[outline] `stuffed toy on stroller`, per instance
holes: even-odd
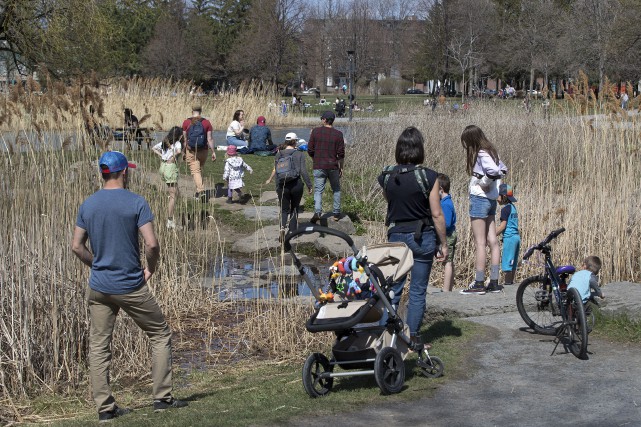
[[[377,383],[383,394],[399,393],[404,385],[405,375],[404,360],[411,349],[418,354],[417,366],[426,377],[439,377],[443,375],[444,365],[438,357],[431,356],[423,344],[411,342],[408,329],[391,303],[393,296],[392,285],[406,276],[412,268],[413,260],[412,253],[404,243],[388,243],[363,247],[359,252],[350,237],[342,232],[325,227],[308,225],[299,228],[285,236],[284,249],[290,252],[297,268],[316,299],[315,310],[306,323],[307,330],[314,333],[331,331],[336,335],[330,359],[321,353],[313,353],[307,358],[302,371],[303,384],[306,391],[312,398],[328,394],[333,386],[334,378],[351,376],[374,375]],[[355,255],[339,259],[331,265],[328,277],[328,282],[319,286],[308,268],[302,264],[292,248],[291,240],[300,235],[313,233],[328,234],[344,239]],[[380,322],[386,310],[388,315],[385,324]],[[342,372],[333,372],[338,365]]]

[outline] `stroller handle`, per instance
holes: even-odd
[[[290,241],[291,239],[303,234],[311,234],[315,233],[332,235],[340,238],[346,242],[354,251],[356,254],[357,250],[354,246],[354,242],[350,236],[343,232],[326,227],[314,225],[305,225],[307,226],[302,226],[293,231],[289,233],[285,236],[284,245],[284,251],[291,251],[291,246]]]

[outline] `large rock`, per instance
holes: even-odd
[[[316,233],[299,235],[295,238],[291,242],[295,249],[306,253],[313,252],[334,257],[340,257],[344,255],[350,255],[354,253],[344,240],[332,235],[324,235]],[[280,229],[278,225],[270,225],[262,228],[251,235],[238,239],[232,246],[232,251],[247,254],[259,253],[267,251],[275,251],[280,249],[279,234]],[[366,239],[359,237],[353,237],[356,248],[360,250]]]
[[[277,193],[276,191],[263,191],[261,194],[259,201],[260,204],[278,202],[278,198]]]
[[[279,220],[280,208],[277,206],[268,206],[258,205],[256,206],[249,206],[244,208],[244,214],[247,219],[255,220],[259,219],[263,221],[275,221]]]
[[[259,199],[259,203],[262,204],[269,204],[278,203],[278,195],[276,191],[263,191]],[[302,206],[305,204],[305,197],[303,196],[299,205]]]
[[[342,215],[339,221],[334,221],[332,213],[326,213],[328,214],[323,214],[321,218],[316,224],[319,225],[337,230],[349,235],[354,234],[356,230],[353,223],[350,218],[346,215]],[[313,216],[313,212],[304,212],[299,214],[299,223],[301,224],[309,222]]]
[[[331,235],[325,235],[327,236],[318,238],[315,243],[316,249],[321,253],[328,255],[333,258],[340,258],[345,256],[354,255],[354,251],[348,246],[345,240]],[[360,237],[352,237],[357,250],[360,250],[364,242],[364,239]]]
[[[639,320],[641,319],[641,284],[629,282],[612,282],[601,287],[606,298],[600,302],[602,311],[606,312],[626,314],[632,318]]]

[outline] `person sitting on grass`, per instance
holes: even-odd
[[[589,256],[584,259],[581,270],[574,273],[568,285],[568,289],[573,288],[578,290],[584,304],[596,295],[604,299],[605,297],[599,286],[598,275],[602,265],[600,258],[596,256]]]
[[[236,191],[239,197],[239,203],[243,197],[242,188],[244,185],[243,179],[245,170],[247,170],[251,173],[253,173],[253,169],[247,164],[244,161],[241,157],[237,155],[237,147],[233,145],[229,145],[227,148],[227,157],[224,168],[223,179],[228,183],[228,195],[227,202],[228,204],[233,203],[233,191]]]
[[[257,124],[250,129],[248,145],[253,152],[262,151],[272,151],[276,149],[276,147],[273,142],[270,128],[266,124],[266,120],[264,116],[259,116],[257,120]]]
[[[498,203],[503,206],[500,215],[500,223],[496,228],[497,237],[502,235],[503,244],[501,260],[501,268],[504,274],[504,285],[513,285],[515,273],[518,262],[518,257],[521,239],[518,227],[518,213],[514,204],[518,200],[514,197],[512,187],[506,184],[500,184],[499,189]]]

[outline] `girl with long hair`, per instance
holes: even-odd
[[[500,160],[497,150],[477,125],[469,125],[464,130],[461,136],[461,143],[466,152],[466,171],[471,176],[469,186],[470,206],[469,213],[475,248],[475,280],[465,289],[459,292],[463,294],[483,295],[487,292],[500,292],[501,288],[498,283],[499,275],[500,251],[496,230],[495,218],[501,178],[507,173],[507,168]],[[486,246],[490,248],[490,281],[486,288],[485,284]]]

